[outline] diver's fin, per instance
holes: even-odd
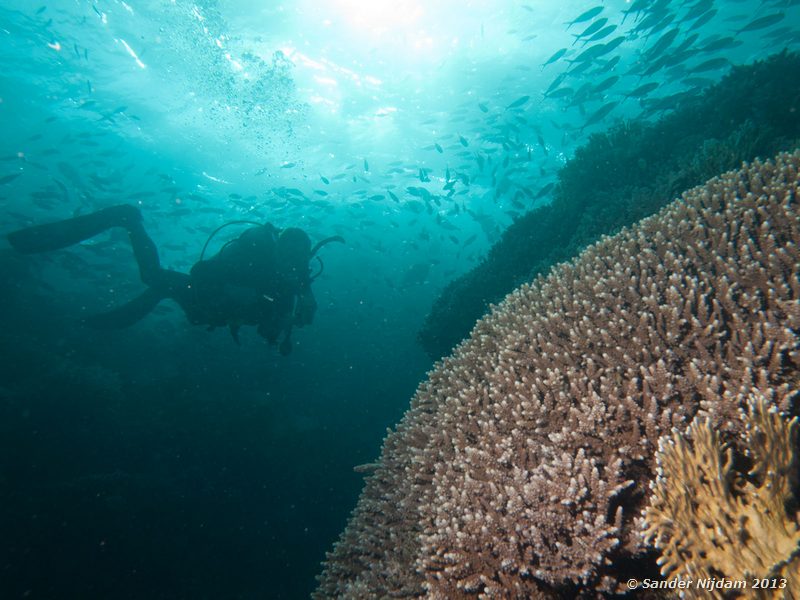
[[[108,312],[92,315],[84,319],[84,323],[88,326],[95,329],[119,329],[127,327],[137,322],[143,318],[153,310],[163,298],[163,296],[149,287],[145,292],[132,300],[121,306]]]
[[[51,223],[34,226],[9,233],[7,236],[10,243],[17,251],[26,254],[45,252],[64,248],[90,238],[113,226],[124,226],[142,219],[137,208],[131,205],[117,205],[89,214]]]

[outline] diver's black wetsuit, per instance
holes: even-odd
[[[288,337],[292,326],[302,326],[311,323],[317,307],[310,286],[309,261],[312,255],[309,241],[306,247],[302,241],[308,237],[297,229],[280,231],[269,223],[247,230],[234,240],[228,243],[211,259],[198,261],[190,271],[190,292],[184,308],[191,322],[213,326],[229,326],[235,338],[238,325],[257,325],[259,334],[273,344],[282,332]],[[283,252],[284,236],[293,234],[302,249]]]
[[[119,205],[67,220],[32,227],[11,233],[8,238],[13,247],[22,253],[38,253],[62,248],[87,239],[111,227],[124,227],[128,232],[142,282],[149,286],[141,295],[117,309],[87,318],[87,324],[101,328],[119,328],[129,326],[144,317],[163,299],[171,298],[181,306],[190,322],[211,327],[228,326],[238,343],[238,328],[242,325],[257,325],[259,334],[274,344],[282,334],[281,353],[291,352],[291,327],[311,324],[316,307],[311,288],[309,261],[319,247],[329,241],[344,241],[337,237],[323,241],[312,250],[308,236],[298,229],[279,230],[270,224],[250,228],[237,238],[227,243],[216,256],[196,263],[188,274],[161,267],[156,246],[145,231],[139,210],[132,205]]]

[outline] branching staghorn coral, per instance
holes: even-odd
[[[432,598],[544,598],[554,594],[577,597],[621,589],[621,564],[649,550],[641,538],[642,513],[655,472],[655,452],[659,438],[674,428],[683,429],[696,416],[711,419],[716,429],[732,436],[745,432],[740,410],[755,392],[786,412],[797,395],[800,380],[800,216],[798,210],[800,152],[730,172],[688,192],[659,213],[588,248],[576,259],[517,289],[480,322],[452,356],[439,362],[420,386],[399,428],[386,437],[379,466],[369,480],[345,532],[327,559],[315,598],[427,597]]]
[[[642,533],[646,543],[651,543],[662,552],[661,572],[665,577],[692,580],[696,583],[686,588],[686,598],[723,599],[726,592],[698,585],[698,581],[746,581],[745,598],[800,599],[800,527],[794,514],[798,503],[792,491],[797,478],[797,418],[785,420],[760,397],[755,397],[744,420],[747,426],[743,448],[748,449],[753,466],[746,475],[734,469],[733,447],[724,447],[709,420],[694,420],[688,431],[689,441],[678,433],[662,438],[657,456],[658,477],[652,484],[653,496],[643,515],[648,528]],[[770,582],[763,588],[754,588],[753,580]]]

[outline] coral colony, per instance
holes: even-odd
[[[625,591],[624,565],[662,548],[665,573],[694,573],[681,546],[699,536],[668,540],[674,491],[691,472],[688,467],[670,468],[683,445],[670,437],[697,418],[711,423],[688,430],[702,449],[701,427],[711,427],[740,453],[750,450],[756,462],[750,491],[731,473],[727,451],[718,450],[724,482],[692,483],[696,494],[710,493],[703,485],[728,486],[727,505],[748,512],[779,500],[764,491],[769,473],[793,463],[790,448],[757,448],[778,439],[786,446],[791,435],[753,433],[771,421],[762,405],[756,405],[754,419],[745,412],[754,398],[785,412],[796,392],[800,322],[800,216],[797,211],[800,151],[720,175],[630,228],[590,246],[575,259],[513,292],[474,327],[471,336],[435,367],[417,392],[404,419],[386,438],[381,455],[348,526],[328,558],[316,597],[368,598],[425,595],[432,598],[486,597],[547,598],[554,595]],[[798,535],[793,515],[775,514],[763,526],[787,523],[786,543],[761,558],[759,577],[772,577],[790,556]],[[714,573],[740,574],[717,564],[697,573],[714,589]],[[677,535],[691,530],[698,515],[686,512]],[[785,486],[774,492],[782,502],[791,491]],[[783,455],[782,464],[763,465]]]
[[[661,588],[675,584],[688,590],[687,597],[704,597],[694,590],[747,589],[790,593],[800,587],[800,559],[796,556],[800,538],[800,531],[791,513],[787,511],[794,498],[792,488],[796,478],[797,417],[788,421],[779,415],[763,396],[755,394],[742,418],[746,425],[743,447],[753,465],[745,474],[734,468],[736,462],[733,448],[723,446],[709,419],[694,420],[688,431],[691,442],[676,432],[672,437],[662,436],[657,457],[657,479],[650,484],[654,492],[644,514],[647,525],[644,535],[645,543],[651,543],[661,551],[661,574],[669,579],[657,582]]]

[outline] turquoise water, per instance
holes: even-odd
[[[294,333],[295,351],[285,358],[248,329],[237,346],[226,331],[192,327],[169,301],[137,325],[122,331],[87,331],[79,319],[124,303],[143,289],[126,239],[115,230],[63,251],[23,259],[4,245],[0,259],[3,355],[0,486],[3,597],[294,598],[308,595],[321,562],[355,503],[362,479],[351,467],[374,460],[386,427],[396,423],[431,363],[414,338],[434,300],[448,282],[475,266],[512,220],[551,199],[558,171],[590,135],[626,118],[656,119],[680,100],[719,80],[733,66],[799,47],[800,11],[796,2],[383,2],[119,1],[8,2],[0,6],[0,123],[0,228],[4,232],[125,202],[137,205],[167,267],[188,272],[211,231],[228,220],[245,219],[303,228],[316,240],[340,234],[347,242],[323,248],[324,272],[313,286],[319,306],[314,325]],[[211,242],[212,252],[241,231],[231,226]]]

